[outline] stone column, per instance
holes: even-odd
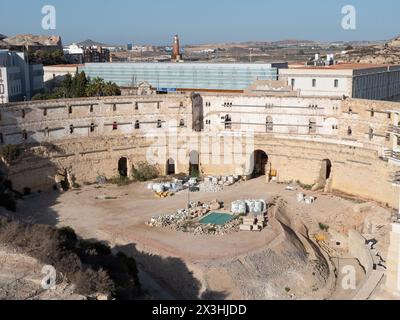
[[[386,290],[393,294],[400,296],[400,223],[392,223],[392,230],[390,234],[390,244],[388,252],[387,260],[386,283]]]

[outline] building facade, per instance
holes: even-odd
[[[70,167],[80,184],[95,181],[99,174],[110,178],[118,174],[118,163],[124,158],[130,172],[135,165],[143,161],[154,161],[163,175],[168,164],[174,163],[176,173],[188,173],[191,165],[190,155],[197,154],[199,169],[202,175],[251,175],[251,159],[261,154],[268,160],[263,164],[267,178],[273,172],[278,182],[300,181],[313,187],[339,191],[380,202],[397,208],[399,204],[398,189],[392,186],[391,177],[399,171],[400,159],[399,119],[400,103],[367,100],[324,97],[273,96],[256,93],[208,93],[192,95],[175,93],[167,95],[144,95],[56,100],[5,104],[0,111],[0,143],[20,146],[27,151],[10,165],[8,174],[17,191],[27,187],[40,190],[51,189],[54,183],[51,177],[59,170]]]
[[[388,66],[376,65],[344,64],[317,67],[316,66],[304,67],[291,67],[287,69],[280,69],[279,72],[280,79],[286,79],[288,84],[302,96],[324,96],[341,97],[345,96],[351,98],[377,100],[398,100],[400,97],[400,65],[392,65]]]
[[[43,80],[43,66],[38,64],[30,65],[27,61],[25,54],[22,52],[18,52],[6,50],[0,50],[0,103],[5,103],[18,101],[29,100],[37,93],[42,91],[44,87]]]
[[[278,77],[278,68],[288,67],[286,63],[259,64],[222,64],[194,63],[116,63],[104,64],[88,63],[78,69],[85,72],[91,78],[99,77],[116,83],[120,86],[135,86],[137,83],[146,82],[160,91],[179,91],[180,89],[189,90],[217,90],[240,91],[244,90],[257,80],[276,80]]]

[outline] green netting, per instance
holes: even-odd
[[[224,225],[229,222],[233,219],[233,216],[229,214],[212,212],[214,213],[211,213],[202,219],[201,218],[200,223],[204,224],[221,225],[221,226]]]

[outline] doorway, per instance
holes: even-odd
[[[252,174],[252,178],[255,178],[266,175],[266,168],[268,161],[268,156],[264,151],[260,150],[256,150],[253,154],[252,157],[253,169]]]
[[[118,171],[120,176],[123,177],[128,177],[128,161],[126,157],[123,157],[119,159],[118,164]]]
[[[189,155],[189,175],[192,177],[198,177],[200,173],[200,172],[199,153],[196,151],[192,151]]]
[[[167,166],[166,171],[167,175],[174,175],[176,172],[175,166],[175,162],[171,157],[167,162]]]

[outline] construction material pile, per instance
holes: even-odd
[[[150,183],[147,185],[147,189],[153,191],[157,196],[162,197],[167,197],[167,196],[175,194],[182,191],[195,186],[198,185],[197,178],[188,178],[186,179],[175,179],[171,182],[157,183]]]
[[[231,208],[232,213],[240,215],[244,215],[243,219],[243,223],[238,227],[242,231],[261,231],[265,228],[266,224],[266,216],[268,208],[267,204],[265,200],[239,200],[232,203]]]
[[[316,198],[312,196],[308,196],[308,197],[304,194],[303,193],[299,193],[297,196],[297,201],[300,203],[309,204],[309,205],[314,203],[316,199]]]
[[[244,215],[249,214],[257,215],[267,211],[267,204],[265,200],[237,200],[239,201],[234,201],[231,206],[231,212],[234,214]]]
[[[221,236],[238,232],[240,231],[240,226],[241,222],[239,219],[235,219],[231,221],[222,226],[209,224],[207,225],[200,225],[196,227],[192,232],[196,235],[217,235]]]
[[[188,209],[183,209],[179,210],[175,213],[171,214],[162,215],[154,217],[148,222],[145,224],[151,227],[162,228],[170,228],[176,231],[180,231],[190,233],[197,235],[224,235],[240,231],[238,230],[241,223],[240,219],[234,219],[222,226],[210,224],[202,224],[199,220],[211,212],[222,209],[224,204],[214,199],[211,203],[191,202]]]
[[[181,209],[176,212],[172,214],[161,215],[153,218],[148,222],[146,224],[152,227],[164,228],[165,227],[171,226],[175,229],[179,229],[179,225],[181,225],[191,220],[191,219],[200,218],[204,216],[210,212],[211,208],[214,210],[218,210],[221,207],[220,203],[218,201],[214,201],[209,204],[204,204],[200,202],[191,202],[189,205],[189,209]],[[215,209],[214,208],[219,208]]]
[[[204,179],[204,180],[205,181],[200,184],[200,190],[203,192],[210,193],[214,193],[223,191],[225,185],[226,186],[230,186],[234,184],[239,181],[241,177],[239,176],[209,176]]]

